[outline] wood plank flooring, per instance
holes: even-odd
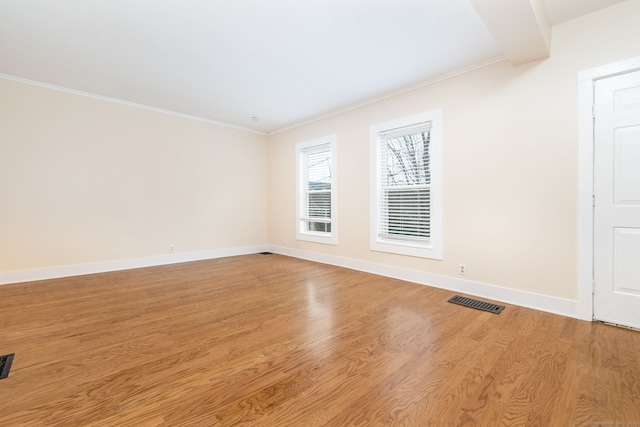
[[[536,426],[640,425],[640,332],[587,322],[508,305],[500,316],[448,303],[451,292],[331,266],[275,255],[251,255],[0,287],[0,354],[16,353],[10,376],[0,381],[0,426]]]

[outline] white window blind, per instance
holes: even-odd
[[[378,132],[378,208],[378,237],[382,239],[410,241],[429,243],[431,235],[431,179],[430,156],[431,121],[404,127]]]

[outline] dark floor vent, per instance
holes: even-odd
[[[268,252],[261,252],[258,254],[265,255],[270,255],[273,253],[266,251]]]
[[[477,300],[469,298],[459,296],[455,296],[448,300],[449,302],[468,307],[490,312],[496,314],[498,314],[506,307],[498,305]]]
[[[6,355],[0,356],[0,379],[3,379],[8,377],[10,371],[14,356],[14,354],[10,354]]]

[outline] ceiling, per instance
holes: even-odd
[[[535,2],[539,0],[135,0],[0,0],[0,73],[5,77],[22,79],[200,118],[265,133],[271,133],[368,102],[453,72],[508,57],[495,27],[479,10],[483,3],[490,3],[497,21],[506,21],[499,11],[502,4]],[[540,0],[551,26],[621,1],[622,0]]]

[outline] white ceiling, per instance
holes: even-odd
[[[47,84],[269,133],[372,100],[451,72],[503,57],[503,51],[469,0],[49,0],[0,0],[0,74]],[[544,0],[549,22],[556,24],[616,3],[622,0]],[[517,0],[473,0],[479,3]]]

